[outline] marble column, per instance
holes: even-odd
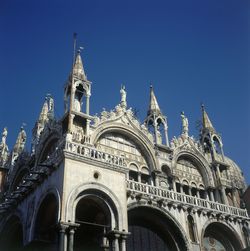
[[[74,228],[70,228],[69,233],[68,249],[68,251],[73,251],[74,241],[74,237],[75,229]]]
[[[65,247],[66,237],[65,233],[68,227],[66,224],[61,223],[60,222],[58,226],[59,232],[59,244],[58,242],[59,246],[59,251],[65,251]]]
[[[176,187],[176,183],[175,178],[172,179],[173,191],[176,192],[177,191]]]
[[[184,185],[180,184],[180,193],[184,194],[182,193],[184,193],[183,186]]]
[[[225,188],[226,187],[221,187],[221,189],[223,201],[224,204],[229,205],[229,204],[226,193]]]
[[[86,114],[89,115],[89,103],[90,95],[86,95]]]
[[[211,188],[210,193],[210,200],[214,202],[215,200],[213,190]]]
[[[68,238],[68,251],[73,251],[74,249],[74,237],[75,231],[77,228],[78,226],[79,228],[80,224],[74,223],[68,223],[69,227]]]

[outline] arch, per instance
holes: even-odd
[[[202,246],[203,248],[209,246],[217,246],[223,250],[228,251],[237,251],[243,249],[243,245],[241,240],[238,234],[234,229],[234,228],[227,224],[223,222],[219,222],[215,220],[211,220],[205,224],[202,230],[201,239]]]
[[[129,162],[129,166],[128,164],[130,170],[132,170],[138,172],[139,170],[139,169],[136,163],[132,162],[130,164]]]
[[[29,170],[27,166],[23,166],[20,168],[15,172],[11,182],[10,188],[10,192],[11,191],[15,190],[17,186],[18,186],[25,176],[25,175],[29,173]]]
[[[86,183],[82,184],[77,187],[71,192],[67,201],[66,208],[66,216],[65,214],[66,219],[64,220],[74,222],[75,218],[75,214],[77,203],[83,198],[89,196],[95,196],[99,199],[103,201],[109,209],[111,213],[111,218],[112,228],[122,228],[124,221],[122,217],[123,216],[122,207],[117,197],[110,189],[103,185],[98,183],[93,182],[90,184],[91,183]]]
[[[151,171],[155,169],[157,169],[157,162],[154,155],[154,146],[150,140],[139,130],[136,127],[132,128],[130,126],[126,126],[124,122],[124,124],[120,124],[113,122],[112,123],[112,124],[107,121],[106,123],[102,124],[102,126],[97,128],[93,135],[91,139],[91,144],[92,142],[95,146],[99,139],[99,138],[108,133],[117,133],[125,136],[131,139],[138,147],[144,154],[147,163],[149,168]]]
[[[34,222],[34,227],[33,231],[34,235],[34,240],[38,241],[39,243],[48,242],[54,242],[56,238],[56,226],[58,222],[59,207],[58,200],[54,193],[48,192],[40,202],[40,204],[37,211]]]
[[[181,150],[174,154],[174,156],[172,162],[172,167],[175,168],[177,167],[177,163],[179,159],[183,158],[191,161],[195,163],[197,167],[197,168],[201,175],[204,183],[205,187],[208,187],[213,185],[213,177],[210,168],[209,164],[206,160],[201,154],[192,152],[192,151],[185,149],[186,150]]]
[[[39,149],[37,155],[37,164],[38,164],[46,160],[48,155],[54,151],[58,141],[60,137],[58,131],[54,130],[52,130],[48,136],[42,140],[40,140],[42,141],[38,144],[43,147]]]
[[[149,169],[147,167],[143,166],[142,168],[141,166],[141,173],[143,174],[150,175]]]
[[[20,219],[17,215],[13,215],[11,216],[10,216],[4,225],[4,226],[0,235],[0,244],[1,250],[6,251],[10,251],[8,250],[15,251],[21,251],[23,247],[23,227],[22,223]]]
[[[39,209],[44,201],[47,195],[52,194],[54,195],[57,201],[58,209],[57,218],[57,222],[60,218],[61,206],[61,201],[59,191],[54,187],[48,187],[48,188],[42,195],[36,203],[35,201],[35,211],[33,215],[32,220],[30,231],[31,239],[34,239],[35,237],[35,229],[36,221],[38,214]]]
[[[189,245],[188,239],[182,227],[176,220],[167,210],[161,209],[152,205],[141,204],[135,203],[129,204],[128,211],[128,215],[129,231],[132,234],[128,237],[127,246],[127,251],[131,251],[150,250],[162,250],[181,251],[190,250]],[[144,240],[150,240],[147,243],[140,243],[140,238]],[[140,236],[139,241],[137,238],[138,232]],[[142,236],[146,235],[145,239]]]
[[[185,185],[189,186],[189,182],[185,179],[183,179],[182,182],[183,185]]]
[[[81,197],[77,202],[75,212],[75,221],[79,226],[75,234],[74,241],[74,250],[78,251],[83,250],[104,250],[100,248],[104,245],[103,244],[107,245],[109,244],[105,235],[112,230],[112,225],[117,224],[112,222],[116,217],[113,217],[112,212],[110,206],[106,203],[106,199],[103,198],[103,195],[98,196],[96,191],[88,191],[83,196],[83,193]]]
[[[169,166],[165,164],[164,163],[161,167],[161,170],[163,173],[164,174],[167,176],[172,176],[172,172]]]

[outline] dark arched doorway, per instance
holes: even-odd
[[[0,235],[0,250],[3,251],[20,251],[24,250],[23,247],[23,232],[22,225],[18,217],[16,216],[12,216],[6,223],[3,231]]]
[[[47,251],[52,250],[56,247],[57,239],[57,234],[58,212],[58,202],[56,197],[54,194],[50,193],[44,198],[40,206],[37,214],[36,217],[34,233],[34,240],[32,244],[31,245],[34,249],[39,250],[44,250],[46,249]]]
[[[80,224],[75,233],[74,248],[75,251],[81,250],[96,251],[103,251],[105,247],[109,246],[106,236],[106,234],[110,231],[111,227],[111,214],[109,208],[106,203],[103,199],[97,196],[93,195],[88,195],[80,199],[76,207],[76,211],[75,220],[76,223]]]
[[[243,247],[241,245],[239,241],[235,235],[228,227],[223,224],[215,222],[216,223],[211,223],[205,230],[202,243],[203,245],[203,249],[206,250],[210,250],[229,251],[235,251],[242,250]]]
[[[161,211],[151,208],[147,207],[137,207],[128,211],[128,215],[129,231],[131,233],[127,241],[127,251],[144,251],[148,250],[167,251],[183,251],[187,250],[183,237],[180,231],[175,223],[164,215]]]

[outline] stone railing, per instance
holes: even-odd
[[[65,150],[71,153],[81,156],[85,158],[91,159],[105,163],[112,165],[116,165],[122,167],[126,166],[125,162],[125,158],[120,156],[117,156],[113,154],[107,153],[96,149],[85,145],[72,142],[67,142],[66,140]]]
[[[157,197],[157,198],[166,200],[166,202],[171,202],[180,204],[184,204],[188,206],[195,207],[198,209],[200,208],[209,211],[215,211],[216,213],[220,213],[239,217],[248,218],[247,210],[229,206],[224,204],[218,203],[187,195],[175,192],[170,190],[164,189],[146,184],[141,183],[133,181],[127,180],[127,189],[128,191],[138,193],[144,195]]]

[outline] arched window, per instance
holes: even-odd
[[[187,217],[188,225],[189,235],[192,242],[196,242],[195,230],[195,226],[193,218],[191,215],[188,215]]]
[[[138,178],[138,167],[134,164],[132,163],[131,165],[130,163],[129,170],[130,168],[129,173],[129,179],[135,181],[139,182],[137,181],[139,181]]]
[[[150,184],[150,176],[149,171],[147,167],[142,167],[141,170],[141,182],[145,184]]]

